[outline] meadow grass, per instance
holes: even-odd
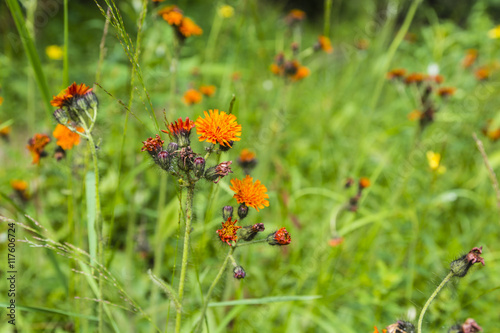
[[[41,4],[26,18],[15,0],[0,4],[3,36],[0,79],[0,130],[6,123],[13,130],[0,144],[0,215],[34,227],[26,213],[48,230],[41,234],[64,246],[66,242],[93,254],[92,238],[99,240],[87,227],[93,208],[88,175],[97,170],[104,242],[99,265],[84,255],[78,261],[20,242],[16,243],[18,331],[96,331],[102,323],[102,331],[137,332],[174,331],[177,303],[169,287],[178,292],[183,245],[186,193],[180,191],[176,179],[161,171],[141,149],[142,141],[166,128],[162,121],[165,114],[169,122],[185,116],[195,120],[210,108],[227,111],[234,94],[234,113],[242,127],[241,140],[230,150],[214,158],[235,161],[243,147],[256,152],[258,163],[251,175],[267,186],[270,206],[258,212],[252,210],[245,222],[266,224],[265,235],[286,226],[293,240],[287,247],[250,246],[235,250],[236,260],[248,273],[244,280],[232,279],[232,269],[224,270],[217,285],[210,288],[227,256],[228,246],[214,232],[221,226],[220,207],[235,205],[229,179],[245,177],[242,169],[235,166],[232,173],[216,184],[200,181],[194,193],[192,230],[182,304],[182,331],[191,331],[198,323],[209,287],[212,295],[202,327],[205,332],[373,332],[373,326],[385,327],[401,319],[416,322],[423,305],[449,271],[449,263],[475,246],[482,246],[486,266],[446,285],[426,312],[422,331],[442,332],[472,316],[488,333],[497,328],[500,278],[496,248],[499,227],[498,202],[489,171],[474,139],[475,132],[494,172],[500,165],[497,143],[481,133],[490,118],[492,128],[498,124],[498,40],[488,38],[487,31],[495,26],[488,13],[489,1],[477,1],[462,24],[441,18],[428,5],[418,2],[389,2],[379,9],[373,3],[350,17],[343,17],[343,6],[325,1],[331,12],[310,13],[299,28],[289,29],[283,19],[288,10],[265,2],[236,2],[233,17],[223,18],[218,14],[219,2],[177,3],[203,30],[203,36],[190,36],[180,48],[171,29],[149,1],[100,1],[101,7],[69,1],[59,2],[53,16]],[[50,155],[33,166],[25,142],[36,133],[51,134],[56,124],[48,101],[74,81],[92,86],[100,101],[91,150],[84,139],[59,162],[52,157],[55,140],[46,148]],[[407,114],[420,107],[414,87],[398,86],[386,78],[387,70],[404,67],[409,72],[426,72],[429,64],[437,64],[447,86],[458,88],[448,100],[434,99],[439,109],[433,122],[420,132],[418,122],[408,120]],[[309,76],[297,82],[286,82],[268,69],[279,52],[291,56],[290,43],[301,40],[297,59],[310,70]],[[188,107],[183,101],[184,91],[202,84],[216,85],[216,94]],[[344,210],[361,177],[369,178],[371,185],[363,190],[355,212]],[[333,41],[333,54],[312,50],[318,36],[326,31]],[[21,201],[9,184],[15,179],[28,181],[29,200]],[[50,59],[44,49],[51,44],[64,45],[63,61]],[[426,156],[429,150],[441,154],[442,174],[431,169]],[[473,69],[460,65],[469,48],[477,48],[479,56]],[[489,65],[490,80],[477,81],[473,70]],[[203,151],[205,146],[193,132],[191,140],[194,151]],[[17,228],[16,238],[32,240],[33,232]],[[1,311],[0,331],[12,330]],[[8,301],[4,284],[0,284],[2,309]],[[334,237],[344,237],[340,246],[329,245]],[[350,190],[343,185],[350,176],[356,181]],[[36,24],[40,13],[46,13],[46,24]],[[109,17],[109,31],[103,35],[106,12]],[[361,39],[370,42],[367,50],[358,48]],[[404,38],[407,32],[417,35],[414,43]],[[95,166],[91,155],[94,146],[97,154]]]

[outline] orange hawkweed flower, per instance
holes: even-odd
[[[173,135],[174,139],[181,147],[186,147],[191,143],[189,138],[191,133],[191,129],[195,126],[193,121],[191,121],[188,116],[184,122],[181,118],[174,122],[169,124],[168,128],[170,131],[166,130],[162,130],[162,132],[167,133]]]
[[[4,98],[0,96],[0,106],[3,104]]]
[[[426,79],[426,75],[425,75],[421,73],[410,73],[405,79],[405,83],[407,84],[416,83],[420,83]]]
[[[222,222],[222,228],[218,230],[217,231],[218,235],[222,242],[226,242],[228,245],[232,246],[231,242],[235,242],[238,239],[237,234],[237,230],[243,227],[239,226],[235,225],[237,221],[237,220],[232,221],[232,217],[230,217],[224,222]]]
[[[241,131],[241,126],[236,121],[236,116],[229,114],[223,111],[219,114],[219,110],[215,109],[208,112],[204,111],[205,118],[199,117],[198,118],[195,123],[197,134],[200,135],[199,141],[206,141],[214,144],[218,143],[222,146],[231,147],[231,141],[240,141]]]
[[[306,16],[306,14],[304,11],[297,9],[292,9],[285,18],[285,21],[288,25],[292,25],[300,22],[304,20]]]
[[[141,151],[147,151],[151,154],[157,153],[157,152],[161,151],[165,140],[161,140],[160,136],[157,133],[155,138],[151,138],[151,137],[145,141],[141,142],[143,143],[143,148],[142,146]]]
[[[216,88],[214,85],[210,85],[206,86],[202,85],[201,87],[200,85],[199,91],[204,95],[208,97],[209,97],[213,96],[216,90]]]
[[[271,63],[270,70],[271,72],[276,75],[282,75],[284,70],[282,66],[278,66],[277,64],[273,63],[272,65]]]
[[[184,95],[184,101],[187,105],[191,105],[200,103],[202,99],[202,94],[198,91],[194,89],[189,89]]]
[[[409,116],[407,116],[410,121],[413,121],[421,119],[423,113],[421,111],[417,110],[414,110],[407,115]]]
[[[462,66],[465,68],[469,68],[470,67],[474,64],[476,60],[478,55],[478,51],[475,49],[470,49],[468,50],[467,50],[466,54],[462,62]]]
[[[183,35],[181,36],[187,37],[194,36],[198,36],[202,34],[203,30],[189,18],[184,17],[181,22],[178,28],[179,33]]]
[[[319,48],[326,52],[327,53],[331,53],[333,52],[333,48],[331,44],[331,40],[328,37],[324,36],[319,36],[318,38],[318,42]]]
[[[374,328],[374,332],[372,333],[379,333],[379,331],[377,327],[375,325]],[[385,333],[388,331],[385,329],[383,329],[382,332]]]
[[[245,149],[242,150],[239,157],[238,162],[242,163],[246,163],[251,162],[255,160],[256,154],[245,148]]]
[[[5,126],[1,128],[0,129],[0,137],[7,139],[8,139],[8,137],[11,131],[11,127],[9,126]]]
[[[80,141],[80,136],[76,133],[72,131],[67,127],[63,125],[58,124],[53,132],[53,136],[57,139],[56,144],[65,150],[70,150],[74,146],[78,145]],[[83,133],[84,129],[82,127],[78,127],[75,129],[79,132]]]
[[[44,150],[45,147],[51,140],[47,135],[43,134],[35,134],[33,138],[30,138],[28,142],[27,149],[31,152],[33,160],[32,163],[35,164],[39,164],[40,158],[46,156],[46,152]]]
[[[248,175],[242,180],[232,179],[230,189],[235,192],[234,196],[238,203],[243,203],[247,206],[255,208],[258,211],[263,208],[269,206],[269,202],[265,199],[269,198],[268,194],[266,194],[267,190],[265,186],[261,184],[258,179],[254,184],[253,178]]]
[[[13,190],[17,191],[22,192],[26,191],[28,184],[26,181],[22,180],[12,180],[10,183]]]
[[[444,77],[442,75],[436,74],[438,75],[429,76],[428,79],[432,80],[430,81],[434,81],[438,84],[440,84],[444,81]]]
[[[361,177],[363,178],[360,178],[359,183],[359,188],[362,189],[369,187],[371,184],[369,179],[365,177]]]
[[[397,68],[399,69],[394,69],[388,72],[386,76],[389,79],[400,79],[404,77],[406,73],[406,70],[402,68]]]
[[[301,66],[297,69],[296,73],[290,78],[294,81],[298,81],[310,75],[310,71],[307,67],[303,66]]]
[[[456,88],[452,87],[442,87],[437,90],[437,94],[441,97],[446,97],[454,95]]]
[[[477,69],[475,73],[476,79],[480,81],[488,79],[490,75],[490,71],[489,69],[485,67],[480,67],[482,68]]]
[[[273,245],[287,245],[291,243],[291,238],[286,228],[280,228],[279,230],[274,233],[269,235],[267,239],[268,244]]]
[[[182,23],[183,15],[182,10],[178,7],[175,5],[171,5],[173,6],[168,6],[158,11],[158,15],[162,16],[162,17],[169,25],[174,26],[178,26]]]
[[[67,106],[71,105],[74,98],[80,97],[87,93],[92,91],[92,88],[88,87],[84,83],[77,85],[75,81],[71,86],[60,92],[57,96],[53,96],[51,103],[52,106],[59,107]]]

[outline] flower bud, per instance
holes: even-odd
[[[96,95],[92,90],[88,90],[83,96],[90,108],[95,109],[97,108],[99,103]]]
[[[485,265],[484,258],[480,257],[480,254],[482,254],[482,247],[478,248],[474,247],[469,253],[451,262],[450,267],[452,273],[457,277],[464,277],[472,265],[478,262],[481,262],[483,266]]]
[[[196,156],[192,150],[189,146],[187,147],[182,147],[179,153],[178,165],[180,169],[184,171],[188,171],[192,169],[193,167],[194,160]]]
[[[242,227],[239,231],[238,229],[238,235],[241,240],[246,241],[250,241],[254,239],[258,232],[261,232],[265,230],[264,224],[262,223],[258,223],[256,224]]]
[[[167,151],[163,150],[159,152],[156,159],[157,164],[164,170],[168,171],[170,167],[171,163],[172,156]]]
[[[281,246],[290,244],[291,240],[291,238],[286,228],[282,228],[277,231],[271,234],[267,237],[267,241],[269,245],[279,245]]]
[[[84,112],[88,110],[89,109],[89,105],[86,99],[82,97],[77,99],[76,100],[76,105],[79,110]]]
[[[178,144],[176,142],[173,142],[169,143],[166,150],[170,153],[174,153],[178,148]]]
[[[205,159],[202,157],[195,157],[193,163],[193,168],[195,176],[199,178],[203,176],[205,168]]]
[[[222,216],[224,220],[228,220],[229,217],[233,218],[233,207],[231,206],[224,206],[222,209]]]
[[[218,183],[222,178],[232,172],[230,165],[232,164],[232,161],[228,161],[218,164],[217,166],[208,168],[205,172],[204,177],[209,181],[213,181],[214,183]]]
[[[67,112],[63,109],[59,108],[53,114],[54,117],[59,124],[65,125],[67,124],[69,120],[69,116]]]
[[[245,218],[248,215],[249,209],[243,202],[238,208],[238,215],[240,219],[241,220]]]
[[[397,322],[386,327],[387,332],[394,332],[415,333],[416,331],[414,326],[411,322],[401,321],[403,320],[398,320]]]
[[[470,318],[468,318],[463,325],[455,325],[451,327],[448,331],[448,333],[473,333],[480,332],[482,331],[482,327],[480,327],[474,319]]]
[[[246,274],[246,273],[242,266],[236,266],[233,271],[234,275],[234,278],[238,279],[242,279],[245,278]]]

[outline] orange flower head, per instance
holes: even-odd
[[[67,127],[63,125],[58,124],[53,132],[53,136],[57,139],[56,144],[65,150],[70,150],[74,146],[78,145],[80,141],[80,136],[76,133],[72,131]],[[82,127],[78,127],[75,129],[79,132],[83,133],[84,129]]]
[[[256,154],[245,148],[245,149],[242,150],[240,154],[239,159],[238,161],[241,163],[245,163],[254,161],[256,157]]]
[[[235,192],[234,196],[238,203],[243,203],[247,206],[255,208],[258,211],[263,208],[269,206],[268,198],[267,189],[264,185],[262,185],[258,179],[254,184],[253,182],[253,178],[248,175],[242,180],[235,179],[231,180],[231,184],[230,189]]]
[[[203,30],[196,24],[190,19],[186,17],[185,16],[182,20],[181,24],[179,25],[178,30],[181,35],[186,38],[192,36],[199,36],[202,34]]]
[[[206,86],[202,85],[201,87],[200,85],[199,91],[204,95],[208,97],[209,97],[213,96],[216,90],[216,88],[214,85],[210,85]]]
[[[379,333],[379,331],[377,327],[375,325],[374,327],[374,333]],[[385,333],[388,331],[385,329],[383,329],[382,332]]]
[[[176,121],[168,125],[169,130],[162,130],[162,132],[167,133],[173,135],[174,139],[179,145],[181,147],[187,147],[190,143],[190,139],[191,129],[195,126],[193,121],[191,121],[188,116],[184,122],[181,117]]]
[[[416,84],[420,83],[426,79],[426,75],[425,75],[421,73],[411,73],[413,74],[409,74],[405,79],[405,83],[408,84],[416,83]]]
[[[298,9],[292,9],[287,15],[285,18],[285,22],[289,25],[293,25],[297,23],[299,23],[305,19],[306,15],[307,14],[303,11]]]
[[[294,81],[298,81],[310,75],[310,71],[307,67],[303,66],[301,66],[297,69],[296,73],[290,78]]]
[[[27,190],[28,184],[26,181],[22,180],[12,180],[10,183],[13,190],[20,192],[23,192]]]
[[[283,75],[284,69],[283,67],[278,65],[274,63],[272,65],[271,63],[270,70],[271,72],[276,75]]]
[[[236,121],[236,116],[229,114],[223,111],[219,113],[219,110],[215,109],[208,112],[204,111],[205,118],[199,117],[198,118],[195,123],[196,129],[199,136],[199,141],[206,141],[214,144],[218,143],[222,146],[228,147],[232,147],[231,141],[240,141],[241,131],[241,126]]]
[[[469,68],[470,67],[474,64],[476,60],[478,55],[478,51],[475,49],[470,49],[468,50],[467,50],[466,54],[462,62],[462,66],[465,68]]]
[[[331,40],[328,37],[324,36],[319,36],[318,38],[318,42],[319,48],[326,52],[326,53],[330,53],[329,54],[333,52],[333,48],[331,44]]]
[[[222,222],[222,228],[218,230],[217,231],[218,234],[222,242],[226,242],[228,245],[232,246],[232,242],[236,242],[238,238],[237,235],[237,230],[243,227],[235,225],[237,221],[237,220],[232,221],[232,217],[230,217],[224,222]]]
[[[438,89],[437,92],[440,97],[446,97],[454,95],[456,88],[452,87],[442,87]]]
[[[340,245],[344,242],[344,238],[342,237],[336,237],[334,238],[329,241],[329,245],[332,247],[336,247]]]
[[[360,190],[366,188],[370,186],[370,184],[371,184],[369,179],[365,177],[361,177],[363,178],[360,178],[359,182],[359,186]]]
[[[407,71],[403,68],[397,68],[399,69],[394,69],[387,73],[387,78],[390,79],[401,79],[405,76],[406,72]]]
[[[51,103],[51,105],[57,107],[70,106],[74,99],[81,97],[87,93],[92,91],[92,88],[88,87],[84,83],[77,85],[75,81],[74,83],[64,90],[60,92],[57,96],[53,96]]]
[[[482,67],[477,70],[476,69],[475,75],[477,80],[482,81],[488,79],[490,75],[490,71],[489,69],[485,67]]]
[[[0,137],[2,137],[7,138],[11,131],[11,127],[9,126],[5,126],[1,128],[0,129]]]
[[[278,245],[282,246],[283,245],[287,245],[291,243],[291,238],[286,228],[280,228],[279,230],[274,233],[269,235],[267,239],[268,244],[273,245]]]
[[[172,5],[173,6],[168,6],[158,11],[158,15],[162,16],[162,17],[169,25],[174,26],[179,26],[181,23],[183,18],[183,14],[179,7]]]
[[[202,94],[198,91],[194,89],[189,89],[184,95],[184,101],[187,105],[191,105],[200,103],[202,99]]]
[[[442,84],[440,83],[444,82],[444,78],[443,76],[438,74],[439,75],[434,75],[429,77],[429,79],[437,83],[438,84]]]
[[[152,155],[156,154],[157,153],[162,150],[163,145],[164,141],[162,140],[158,134],[157,133],[155,138],[151,138],[151,137],[145,141],[141,142],[144,144],[142,148],[141,147],[141,151],[147,151]]]
[[[421,111],[417,110],[414,110],[407,115],[409,116],[407,116],[410,121],[413,121],[421,119],[423,113]]]
[[[46,135],[44,134],[35,134],[33,138],[30,138],[28,142],[27,149],[31,152],[33,160],[32,163],[35,164],[39,164],[40,158],[44,157],[48,154],[44,151],[45,146],[52,140]]]

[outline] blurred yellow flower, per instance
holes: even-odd
[[[219,16],[223,17],[224,18],[229,18],[233,16],[234,14],[234,9],[232,6],[226,5],[222,5],[224,6],[219,7],[218,12]]]
[[[441,159],[441,154],[433,152],[434,151],[428,151],[426,154],[429,166],[433,172],[434,171],[435,171],[440,174],[444,173],[446,170],[445,166],[440,165]]]
[[[63,48],[57,45],[51,45],[47,47],[46,47],[45,51],[48,57],[53,60],[61,60],[63,57]]]
[[[496,39],[500,38],[500,25],[499,25],[494,28],[488,31],[488,35],[490,39]]]

